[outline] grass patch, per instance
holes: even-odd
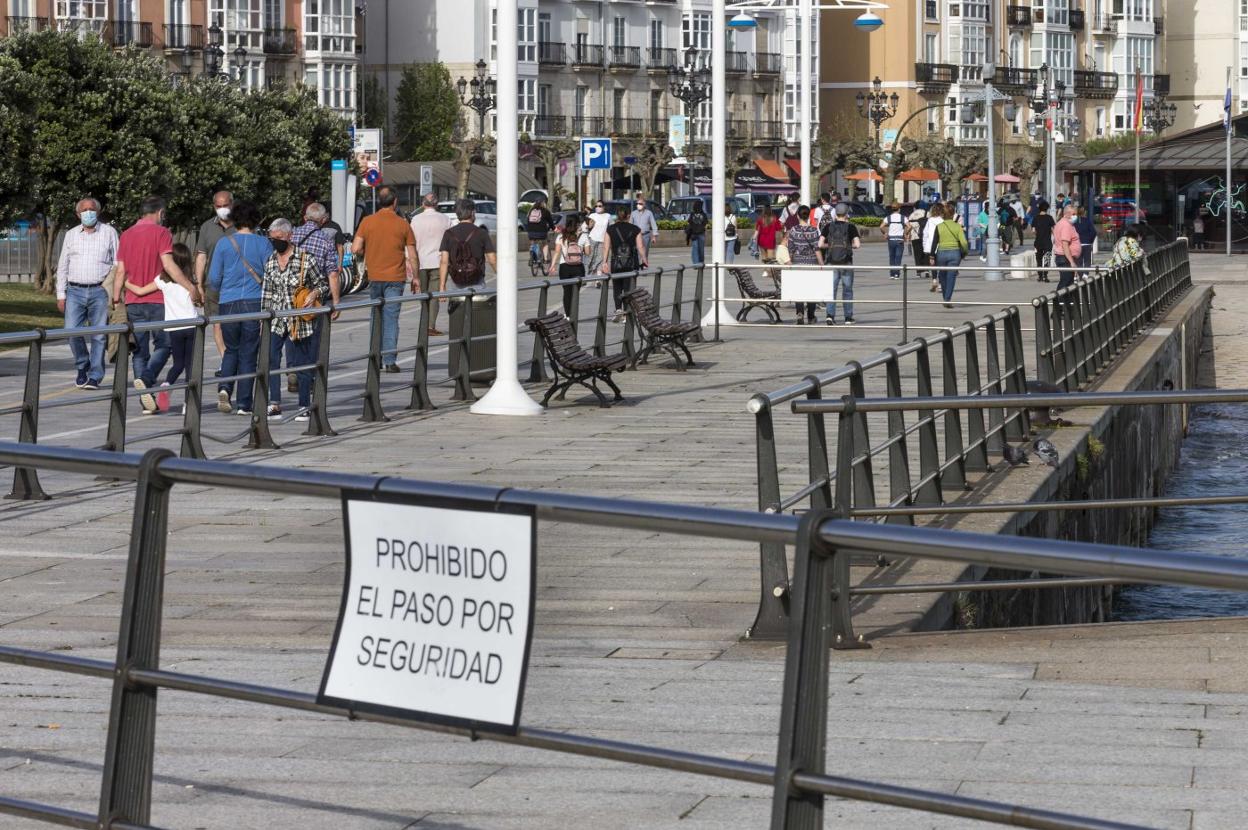
[[[63,326],[63,315],[58,311],[55,296],[41,293],[30,284],[10,283],[0,283],[0,333],[29,330],[40,327],[47,328],[58,328]]]

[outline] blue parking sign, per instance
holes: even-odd
[[[605,138],[582,138],[580,143],[579,166],[581,170],[609,170],[612,166],[612,140],[608,137]]]

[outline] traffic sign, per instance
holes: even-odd
[[[420,195],[425,195],[433,192],[433,169],[431,165],[422,165],[420,169]]]
[[[609,170],[612,166],[612,139],[604,137],[605,138],[582,138],[580,144],[580,151],[578,157],[580,170]]]
[[[365,174],[364,178],[367,185],[371,187],[376,187],[382,183],[382,176],[379,170],[375,168],[368,170]]]
[[[636,156],[627,156],[623,158],[624,165],[632,165],[636,164],[637,160]]]

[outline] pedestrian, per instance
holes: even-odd
[[[558,280],[582,278],[586,275],[586,267],[584,250],[580,242],[580,215],[573,214],[568,216],[560,235],[557,237],[555,249],[546,276],[553,276],[558,263]],[[565,316],[571,317],[574,303],[577,295],[575,284],[570,283],[563,286],[563,304]]]
[[[1018,245],[1021,246],[1025,243],[1024,236],[1024,231],[1027,225],[1027,220],[1026,211],[1021,200],[1016,192],[1014,192],[1009,203],[1010,208],[1014,213],[1014,219],[1011,225],[1014,227]]]
[[[820,195],[819,203],[811,212],[811,216],[810,223],[816,227],[821,229],[825,227],[826,223],[831,220],[831,212],[833,208],[831,202],[831,197],[829,193],[823,191]]]
[[[707,227],[707,217],[700,199],[694,205],[687,220],[685,232],[686,244],[690,246],[691,261],[694,265],[703,266],[705,259],[705,239]]]
[[[291,234],[291,243],[312,257],[321,274],[326,276],[332,304],[336,307],[340,303],[342,284],[342,266],[336,243],[336,233],[328,227],[329,213],[320,202],[312,202],[303,208],[303,223]],[[310,349],[314,355],[319,353],[319,339],[323,324],[318,316],[313,321],[313,334]],[[296,373],[287,373],[287,391],[293,393],[298,392],[298,378]],[[337,320],[341,313],[335,308],[330,315],[331,319]],[[413,292],[417,284],[413,282]]]
[[[593,212],[586,218],[591,246],[589,251],[587,273],[591,274],[599,272],[603,261],[603,254],[607,232],[613,220],[612,216],[606,211],[604,202],[600,199],[594,203]]]
[[[801,196],[796,190],[789,194],[788,200],[785,206],[782,210],[780,220],[786,233],[791,227],[799,222],[798,212],[801,206],[800,203]]]
[[[854,271],[851,266],[853,262],[853,251],[860,247],[860,236],[857,226],[850,222],[846,205],[841,204],[835,208],[833,220],[827,227],[819,242],[822,263],[835,266],[833,270],[832,300],[827,303],[825,325],[835,325],[836,296],[840,294],[844,316],[844,324],[854,325]]]
[[[113,303],[121,302],[122,290],[128,282],[140,288],[151,283],[163,272],[167,273],[196,299],[199,291],[172,258],[172,234],[163,224],[165,205],[163,198],[151,194],[141,202],[139,220],[120,235],[117,251],[117,264],[113,287]],[[132,356],[133,384],[136,389],[144,390],[155,386],[158,376],[169,356],[168,334],[163,329],[135,331],[135,349]],[[139,295],[127,289],[125,297],[127,319],[130,324],[164,321],[164,306],[162,298],[153,294]],[[158,412],[154,395],[145,391],[138,396],[145,415]]]
[[[928,262],[926,255],[923,249],[923,238],[926,227],[929,220],[927,211],[920,201],[910,213],[907,219],[907,237],[910,243],[913,260],[920,276],[927,270]]]
[[[357,228],[352,245],[353,256],[363,255],[368,276],[371,300],[383,299],[382,320],[382,352],[383,372],[398,373],[397,357],[400,305],[396,300],[403,295],[404,285],[415,281],[417,261],[414,236],[411,227],[397,211],[397,190],[388,186],[384,186],[377,191],[379,210],[362,221]]]
[[[1204,250],[1206,247],[1206,220],[1205,209],[1203,206],[1198,208],[1193,220],[1193,247],[1197,250]]]
[[[1132,263],[1143,258],[1144,253],[1139,241],[1139,230],[1134,227],[1129,227],[1115,244],[1111,258],[1108,263],[1109,268],[1115,268]]]
[[[496,251],[493,240],[487,232],[475,224],[475,203],[467,198],[456,201],[456,216],[459,221],[443,234],[440,252],[439,277],[439,292],[446,292],[448,275],[455,288],[484,287],[486,277],[486,263],[497,271]]]
[[[212,256],[217,244],[224,236],[233,234],[235,230],[232,215],[234,200],[231,191],[222,190],[214,193],[212,197],[213,215],[201,224],[196,239],[194,275],[196,283],[204,294],[204,311],[210,319],[220,315],[219,296],[206,285],[206,278],[210,268]],[[221,324],[212,324],[212,337],[219,356],[223,356],[225,350]]]
[[[819,255],[820,234],[818,228],[809,224],[810,208],[800,204],[794,214],[796,221],[784,231],[784,243],[789,255],[790,264],[797,266],[818,266],[822,264]],[[798,302],[796,306],[797,324],[813,324],[817,321],[815,315],[816,302]]]
[[[1078,233],[1080,242],[1080,249],[1079,266],[1090,270],[1092,263],[1092,256],[1094,245],[1098,235],[1094,223],[1084,207],[1078,207],[1077,213],[1076,229]]]
[[[740,244],[734,209],[732,204],[729,202],[724,205],[725,223],[725,240],[724,263],[734,263],[736,255],[740,253]]]
[[[761,260],[765,263],[775,261],[775,256],[779,235],[783,228],[769,204],[763,210],[755,224],[755,240],[760,253]]]
[[[625,317],[622,299],[624,293],[631,289],[635,280],[635,276],[621,277],[617,275],[632,273],[648,265],[648,257],[639,227],[632,223],[628,207],[620,207],[616,221],[607,230],[601,274],[611,275],[614,311],[613,322],[621,322]]]
[[[543,264],[549,262],[549,255],[548,238],[555,224],[551,211],[546,206],[545,197],[539,194],[535,199],[526,217],[526,232],[532,249],[533,244],[540,244],[540,251]]]
[[[1081,244],[1075,223],[1078,219],[1074,205],[1067,205],[1064,209],[1062,219],[1055,225],[1054,234],[1055,266],[1059,269],[1058,291],[1075,283],[1075,273],[1072,269],[1080,262]]]
[[[428,292],[436,290],[441,260],[441,247],[444,234],[454,224],[451,218],[437,209],[438,200],[434,194],[428,193],[422,199],[420,212],[413,216],[410,222],[417,252],[419,269],[419,284],[413,286],[413,291]],[[428,336],[439,336],[443,334],[436,326],[440,302],[429,302]]]
[[[119,240],[117,232],[110,224],[99,222],[100,203],[91,196],[78,201],[75,210],[81,224],[68,230],[64,238],[56,272],[56,290],[58,311],[63,314],[65,328],[100,327],[108,323],[109,295],[103,284],[116,263]],[[76,369],[75,387],[95,391],[103,381],[105,370],[104,358],[105,334],[92,334],[89,338],[75,337],[69,339]]]
[[[937,202],[930,207],[928,213],[928,220],[924,227],[922,242],[922,250],[929,266],[935,266],[936,250],[936,232],[938,227],[955,208],[950,204]],[[937,272],[934,268],[929,271],[931,278],[930,292],[936,292],[940,290],[940,283]]]
[[[1052,256],[1053,248],[1053,234],[1055,223],[1054,219],[1048,212],[1050,206],[1046,200],[1042,199],[1036,205],[1032,223],[1034,238],[1033,244],[1036,254],[1037,266],[1043,270],[1038,270],[1038,282],[1050,282],[1046,268]]]
[[[907,224],[898,202],[894,201],[890,206],[889,211],[884,221],[884,232],[887,239],[889,263],[890,267],[890,279],[897,280],[901,279],[901,271],[899,267],[902,263],[907,233]]]
[[[935,227],[935,263],[938,269],[937,275],[945,308],[953,308],[951,301],[957,277],[957,267],[969,252],[969,246],[964,232],[960,224],[954,221],[945,220]]]
[[[220,311],[223,316],[260,312],[264,267],[274,248],[267,239],[254,233],[260,219],[258,209],[248,202],[240,201],[233,206],[234,232],[219,240],[212,254],[207,286],[219,296]],[[222,323],[222,331],[225,348],[220,367],[220,376],[226,378],[252,374],[256,371],[261,326],[258,320]],[[246,416],[252,415],[255,378],[245,377],[236,382],[228,379],[218,386],[218,411]]]
[[[654,214],[647,206],[647,200],[643,197],[637,197],[635,207],[630,216],[630,222],[639,229],[645,252],[645,258],[647,262],[652,243],[659,230]]]
[[[999,229],[999,240],[1001,247],[1001,253],[1008,256],[1012,251],[1013,246],[1015,214],[1006,202],[1000,201],[997,205],[997,213]]]
[[[270,223],[268,234],[272,252],[263,265],[261,308],[265,311],[278,312],[312,308],[330,300],[332,295],[329,281],[318,266],[317,257],[309,249],[292,244],[294,228],[286,218],[277,218]],[[284,352],[287,366],[309,366],[317,361],[315,329],[316,318],[305,315],[274,316],[269,323],[271,330],[269,357],[269,402],[266,415],[269,420],[280,420],[282,415],[280,369]],[[301,368],[296,371],[298,402],[295,422],[307,421],[312,403],[313,368]],[[305,218],[311,219],[316,215],[310,205],[305,212]]]
[[[126,288],[141,296],[159,291],[164,305],[164,321],[187,320],[200,316],[201,309],[197,308],[188,291],[165,272],[156,280],[142,287],[127,281]],[[169,394],[164,388],[176,383],[185,371],[189,382],[189,367],[193,358],[195,335],[195,325],[168,327],[172,366],[155,397],[158,411],[169,411]],[[185,274],[192,272],[193,260],[190,249],[182,243],[174,243],[172,250],[173,260]]]

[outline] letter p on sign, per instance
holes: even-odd
[[[610,138],[583,138],[580,143],[579,164],[581,170],[594,170],[598,169],[609,170],[612,166],[612,142]]]

